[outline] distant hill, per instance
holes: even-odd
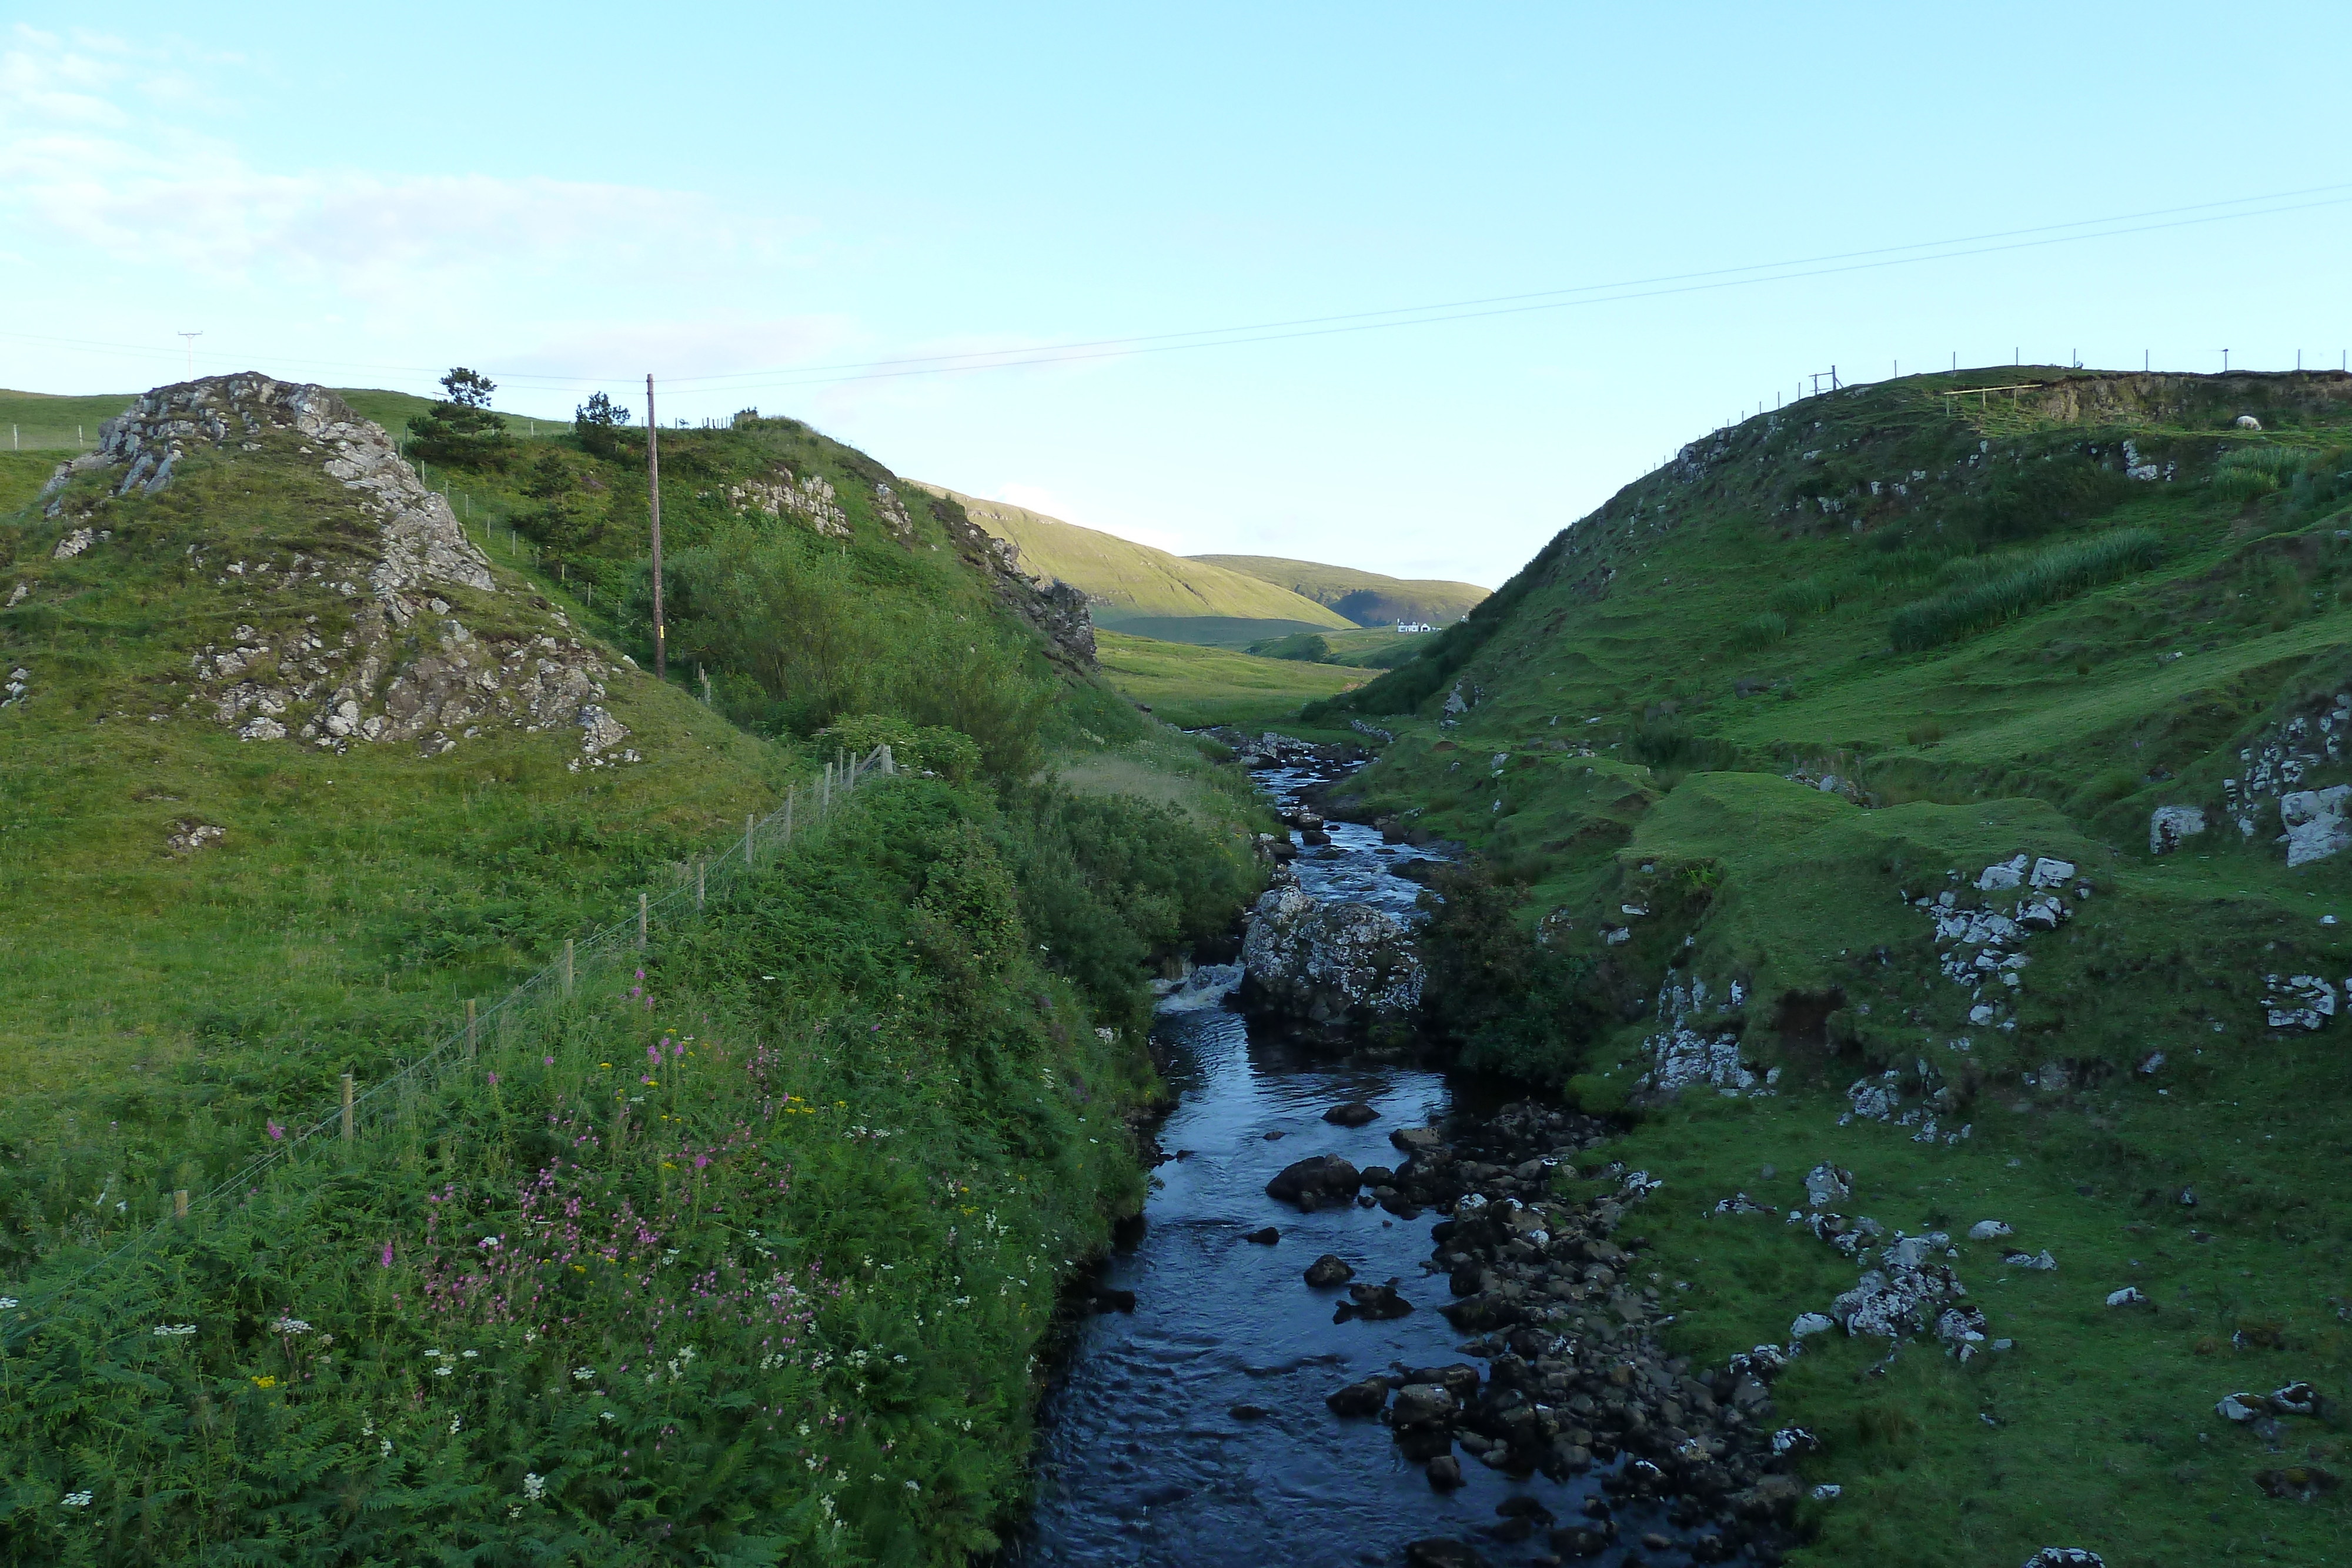
[[[1185,558],[1195,562],[1223,568],[1272,583],[1329,608],[1359,625],[1374,626],[1400,622],[1426,622],[1441,627],[1459,620],[1489,595],[1489,591],[1473,584],[1446,580],[1394,579],[1379,573],[1280,558],[1213,554]]]
[[[974,523],[1013,547],[1020,569],[1034,577],[1057,578],[1086,592],[1097,625],[1131,630],[1163,640],[1236,646],[1271,635],[1320,628],[1348,630],[1352,623],[1333,609],[1253,574],[1174,555],[1003,502],[982,499],[927,484],[922,488],[957,501]]]

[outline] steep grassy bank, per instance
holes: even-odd
[[[2352,1207],[2339,1194],[2352,866],[2315,792],[2352,779],[2341,739],[2352,714],[2352,385],[2339,375],[2191,378],[2000,371],[1846,391],[1713,434],[1555,539],[1521,574],[1408,664],[1308,714],[1396,735],[1354,789],[1359,810],[1479,848],[1495,878],[1464,910],[1453,958],[1491,965],[1517,1012],[1465,1015],[1474,1051],[1636,1123],[1608,1155],[1666,1179],[1644,1219],[1685,1344],[1713,1359],[1790,1334],[1883,1257],[1843,1258],[1785,1215],[1810,1207],[1800,1178],[1824,1159],[1855,1173],[1844,1214],[1959,1239],[1950,1264],[2009,1349],[1958,1361],[1928,1333],[1886,1367],[1875,1336],[1816,1338],[1780,1387],[1781,1412],[1822,1437],[1810,1479],[1843,1485],[1806,1561],[2017,1562],[2053,1541],[2095,1547],[2113,1564],[2328,1557],[2347,1528],[2347,1438],[2340,1404],[2233,1425],[2216,1401],[2308,1378],[2344,1397]],[[2045,383],[2017,399],[1943,394],[2016,380]],[[1963,1239],[1984,1218],[2016,1228],[2004,1246]],[[2049,1272],[2004,1261],[2010,1247],[2057,1258]],[[1772,1213],[1713,1212],[1743,1191]]]
[[[127,444],[5,520],[0,865],[11,892],[0,1132],[0,1378],[9,1385],[2,1552],[16,1561],[961,1561],[1019,1495],[1033,1354],[1058,1279],[1140,1189],[1124,1118],[1150,1093],[1142,979],[1228,921],[1255,886],[1244,800],[1092,674],[1082,621],[1010,575],[951,505],[905,506],[887,470],[788,420],[663,438],[671,683],[652,678],[640,433],[589,424],[471,469],[415,471],[340,399],[254,377],[152,393]],[[615,971],[582,959],[571,997],[544,966],[573,934],[628,919],[650,894],[649,945]],[[901,767],[812,825],[827,761],[887,743]],[[763,833],[754,870],[712,873],[788,794],[803,807],[790,854]],[[404,1072],[458,1026],[469,998],[486,1008],[477,1047]],[[362,1091],[350,1146],[332,1134],[341,1073]]]

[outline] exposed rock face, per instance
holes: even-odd
[[[1392,915],[1362,903],[1321,904],[1293,883],[1271,889],[1258,899],[1243,948],[1243,1005],[1336,1040],[1361,1031],[1397,1033],[1408,1027],[1421,999],[1424,975],[1403,927]]]
[[[564,616],[541,601],[499,606],[500,620],[540,622],[540,631],[482,636],[462,622],[446,594],[525,596],[499,584],[444,498],[425,486],[383,431],[323,389],[248,374],[211,378],[155,390],[101,428],[99,450],[61,465],[44,492],[47,517],[96,510],[133,491],[159,493],[191,453],[202,447],[308,456],[348,492],[365,526],[344,530],[317,554],[299,550],[221,561],[222,549],[200,543],[188,551],[191,568],[244,593],[254,624],[238,624],[230,643],[205,642],[187,660],[195,686],[181,711],[208,716],[251,742],[298,740],[341,752],[353,744],[407,743],[425,756],[449,751],[491,725],[578,737],[572,769],[638,760],[626,727],[604,706],[607,677],[623,673],[573,636]],[[86,526],[69,529],[55,553],[59,559],[81,554],[110,535]],[[101,497],[69,487],[75,477],[111,466],[122,472]]]
[[[831,484],[820,475],[809,474],[796,479],[788,468],[778,465],[772,481],[753,480],[727,488],[728,499],[740,511],[758,510],[774,518],[791,515],[823,536],[846,539],[853,531]]]
[[[1045,637],[1049,651],[1062,663],[1081,672],[1093,669],[1097,655],[1095,633],[1085,593],[1064,582],[1039,583],[1019,569],[1017,550],[973,524],[956,502],[944,497],[928,497],[933,513],[967,562],[990,580],[998,600]]]
[[[2240,752],[2241,776],[2223,780],[2224,813],[2248,840],[2263,831],[2270,806],[2275,801],[2291,866],[2333,853],[2352,841],[2352,835],[2320,825],[2319,818],[2342,816],[2343,791],[2304,788],[2313,771],[2338,768],[2346,761],[2344,739],[2352,727],[2352,689],[2321,698],[2262,732]],[[2333,806],[2321,798],[2334,796]]]

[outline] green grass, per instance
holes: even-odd
[[[2013,1274],[1968,1243],[1954,1266],[2015,1352],[1965,1367],[1916,1343],[1884,1378],[1864,1375],[1877,1351],[1842,1343],[1802,1359],[1780,1386],[1780,1413],[1824,1437],[1807,1477],[1845,1486],[1799,1562],[2016,1563],[2049,1542],[2091,1545],[2118,1567],[2254,1558],[2317,1563],[2340,1552],[2351,1490],[2307,1506],[2263,1498],[2253,1473],[2294,1462],[2346,1469],[2343,1416],[2290,1421],[2277,1454],[2210,1414],[2224,1393],[2345,1375],[2352,1206],[2333,1174],[2347,1153],[2341,1017],[2315,1036],[2269,1030],[2261,1009],[2266,974],[2352,975],[2352,854],[2287,869],[2273,808],[2249,840],[2229,825],[2161,860],[2147,852],[2148,812],[2160,804],[2221,806],[2277,722],[2319,716],[2352,681],[2352,409],[2335,377],[2076,379],[1961,418],[1934,394],[2006,369],[1837,393],[1748,423],[1627,490],[1564,535],[1422,659],[1307,714],[1327,724],[1361,714],[1399,737],[1352,786],[1361,808],[1469,844],[1525,893],[1517,913],[1579,971],[1594,1027],[1559,1030],[1526,1062],[1603,1105],[1633,1100],[1661,986],[1700,977],[1748,998],[1726,1021],[1749,1061],[1783,1070],[1773,1098],[1727,1102],[1703,1089],[1649,1107],[1609,1155],[1666,1179],[1642,1218],[1685,1348],[1711,1358],[1786,1336],[1790,1320],[1853,1283],[1855,1269],[1776,1218],[1708,1217],[1713,1201],[1742,1189],[1786,1209],[1806,1168],[1832,1158],[1863,1178],[1852,1210],[1913,1231],[2000,1217],[2062,1260],[2055,1276]],[[1953,888],[2018,852],[2071,859],[2093,889],[2060,930],[2034,936],[2003,1027],[1972,1024],[1912,897]],[[1849,1084],[1892,1071],[1909,1108],[1948,1088],[1939,1124],[1973,1133],[1950,1147],[1875,1122],[1840,1125]],[[2153,1314],[2107,1311],[2104,1296],[2131,1283],[2158,1300]],[[2321,757],[2300,788],[2352,780],[2352,758]],[[2285,1349],[2238,1349],[2238,1327],[2276,1332]],[[2072,1064],[2074,1088],[2027,1085],[2050,1062]],[[1440,705],[1457,684],[1473,706],[1442,727]],[[1906,612],[1934,636],[1888,638]]]
[[[1123,695],[1147,706],[1163,722],[1186,728],[1228,724],[1263,727],[1297,716],[1302,703],[1346,690],[1366,678],[1363,670],[1256,657],[1236,652],[1161,642],[1106,631],[1097,636],[1105,677]]]
[[[2162,541],[2157,533],[2144,527],[2125,528],[2055,546],[2020,559],[1972,557],[1953,560],[1944,573],[1950,585],[1937,596],[1905,606],[1891,620],[1891,639],[1897,651],[1916,653],[2074,595],[2092,586],[2148,570],[2162,557]]]
[[[1209,554],[1186,559],[1253,576],[1326,605],[1367,629],[1404,622],[1427,622],[1442,627],[1458,620],[1487,596],[1489,591],[1473,584],[1438,580],[1400,580],[1375,572],[1305,561],[1256,556]]]
[[[1002,502],[982,500],[935,486],[925,487],[956,501],[977,524],[1016,547],[1022,570],[1034,577],[1060,579],[1084,591],[1094,603],[1098,624],[1115,624],[1130,619],[1195,620],[1205,618],[1280,622],[1345,629],[1353,622],[1309,599],[1251,575],[1192,560]]]
[[[1222,925],[1247,883],[1245,835],[1213,839],[1154,807],[882,779],[765,864],[666,915],[648,945],[497,1019],[479,1051],[368,1100],[357,1139],[272,1144],[257,1113],[275,1108],[298,1134],[320,1107],[317,1093],[253,1105],[247,1149],[283,1153],[247,1187],[91,1271],[92,1255],[169,1212],[165,1196],[117,1163],[135,1135],[89,1128],[87,1149],[43,1148],[37,1174],[78,1189],[105,1165],[138,1212],[80,1221],[56,1241],[0,1330],[8,1531],[27,1556],[101,1562],[194,1561],[264,1536],[289,1560],[412,1560],[462,1542],[477,1552],[583,1561],[831,1560],[954,1563],[995,1545],[994,1527],[1026,1490],[1025,1441],[1063,1260],[1097,1251],[1145,1180],[1120,1120],[1153,1089],[1140,1038],[1139,959]],[[1112,960],[1108,995],[1087,986],[1087,944]],[[235,1080],[218,1111],[244,1111],[252,1085]]]

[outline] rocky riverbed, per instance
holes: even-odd
[[[1606,1137],[1604,1125],[1420,1062],[1409,1042],[1369,1039],[1365,1014],[1306,1018],[1263,967],[1245,989],[1240,965],[1205,968],[1166,988],[1156,1037],[1178,1104],[1157,1132],[1163,1159],[1141,1220],[1106,1266],[1043,1417],[1035,1509],[1005,1564],[1529,1564],[1590,1559],[1618,1564],[1778,1561],[1800,1488],[1790,1470],[1809,1437],[1774,1424],[1769,1386],[1780,1355],[1768,1347],[1725,1368],[1698,1367],[1667,1354],[1654,1337],[1671,1312],[1664,1277],[1647,1266],[1638,1231],[1648,1177],[1619,1169],[1574,1201],[1556,1195],[1554,1175]],[[1419,885],[1398,869],[1425,856],[1367,826],[1319,820],[1299,799],[1348,764],[1343,758],[1265,745],[1257,771],[1289,818],[1287,914],[1292,957],[1331,967],[1333,954],[1303,931],[1323,912],[1352,904],[1339,925],[1409,932]]]

